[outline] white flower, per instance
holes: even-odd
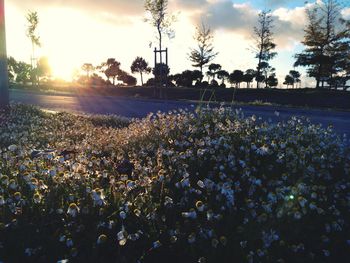
[[[71,238],[67,238],[66,243],[66,245],[67,247],[71,247],[75,244],[73,244],[73,240]]]
[[[126,215],[125,211],[120,211],[119,215],[121,219],[126,219],[127,213]]]
[[[15,152],[18,148],[18,146],[13,144],[13,145],[8,146],[8,150],[12,152]]]
[[[68,214],[73,217],[76,217],[77,216],[79,212],[79,208],[78,207],[75,203],[71,203],[69,206],[68,211],[67,209],[67,214]]]
[[[265,145],[261,147],[257,149],[256,148],[256,153],[259,155],[264,156],[268,154],[269,152],[269,148]]]

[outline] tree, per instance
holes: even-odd
[[[294,84],[298,84],[302,81],[300,79],[301,75],[300,72],[299,72],[295,70],[291,70],[289,73],[289,74],[293,79],[293,87],[294,89]]]
[[[153,67],[152,73],[154,74],[156,82],[157,81],[159,81],[159,80],[163,75],[167,76],[169,74],[170,70],[168,66],[166,64],[162,63],[163,64],[158,63],[157,66],[156,64],[154,69]]]
[[[143,78],[143,73],[148,74],[153,70],[148,66],[148,64],[145,59],[144,59],[141,57],[137,57],[133,62],[131,66],[131,72],[134,73],[140,73],[142,87],[144,85]]]
[[[332,79],[344,73],[348,64],[350,63],[350,28],[341,17],[340,11],[340,7],[337,1],[333,0],[327,0],[319,4],[318,2],[313,9],[307,9],[308,24],[305,29],[305,33],[303,43],[306,48],[303,52],[296,54],[295,58],[296,58],[295,66],[302,66],[308,68],[307,72],[310,77],[314,77],[316,81],[316,88],[321,88],[320,83],[324,88],[324,82],[328,81],[331,87]]]
[[[212,43],[213,39],[213,36],[209,27],[208,29],[203,22],[201,26],[202,27],[197,27],[196,32],[194,38],[196,40],[197,44],[197,48],[191,50],[191,52],[189,56],[190,61],[193,63],[192,66],[200,69],[200,71],[203,75],[203,67],[214,59],[218,54],[217,52],[214,52],[214,48]]]
[[[287,86],[287,90],[288,89],[290,85],[291,86],[294,88],[294,84],[295,82],[293,77],[289,74],[285,76],[285,81],[282,83]]]
[[[120,68],[121,63],[117,61],[113,58],[109,58],[106,63],[107,67],[104,72],[108,80],[110,80],[111,77],[112,79],[112,84],[115,85],[115,81],[122,73],[121,69]]]
[[[4,2],[4,0],[0,0],[0,108],[4,108],[8,106],[9,104],[8,78],[7,58],[6,45],[5,21]]]
[[[216,75],[218,71],[220,71],[222,67],[221,66],[220,64],[211,63],[208,68],[207,74],[208,76],[208,81],[211,76],[213,82],[214,79],[215,80]]]
[[[85,63],[83,64],[81,69],[86,73],[86,77],[88,78],[90,77],[90,73],[94,70],[94,66],[90,63]]]
[[[221,80],[222,80],[222,84],[220,84],[224,86],[225,84],[225,79],[226,81],[229,77],[229,73],[225,70],[218,70],[216,74],[218,79]]]
[[[250,84],[253,80],[256,74],[256,71],[252,69],[248,69],[243,76],[243,82],[247,83],[246,84],[246,87],[249,88],[250,88]]]
[[[272,73],[267,79],[266,81],[267,85],[267,87],[277,87],[278,83],[278,79],[276,77],[275,73]]]
[[[15,82],[20,83],[26,84],[30,82],[31,81],[32,69],[30,64],[20,61],[18,63],[17,61],[15,68],[14,67],[15,77]]]
[[[37,29],[39,22],[38,12],[29,11],[26,17],[28,23],[27,32],[27,36],[30,40],[32,45],[31,65],[31,66],[33,70],[36,66],[35,49],[36,46],[39,47],[41,46],[40,39],[40,38],[37,33]]]
[[[171,25],[175,18],[174,16],[169,16],[167,12],[168,6],[168,0],[145,0],[145,9],[148,14],[148,18],[144,19],[157,29],[158,36],[159,50],[163,50],[162,49],[163,34],[167,34],[170,38],[174,33],[175,32],[171,29]],[[162,63],[162,55],[160,55],[160,63]]]
[[[135,86],[137,82],[137,79],[126,72],[122,70],[119,70],[119,73],[117,78],[118,80],[123,82],[125,84],[129,86]]]
[[[235,84],[235,88],[239,88],[240,87],[240,83],[243,81],[243,77],[244,75],[243,71],[239,70],[235,70],[230,74],[229,79],[229,81],[231,84]]]
[[[268,11],[262,11],[259,15],[258,21],[258,25],[254,27],[254,39],[255,43],[254,47],[254,51],[258,60],[257,71],[256,76],[257,88],[259,88],[259,84],[262,78],[262,71],[267,69],[269,65],[269,61],[275,57],[277,53],[272,51],[275,49],[276,45],[273,41],[273,34],[272,30],[273,26],[273,19],[271,13]],[[264,78],[267,78],[266,73]]]
[[[192,70],[185,70],[180,74],[176,74],[170,79],[174,80],[177,86],[187,87],[191,87],[193,86],[193,82],[199,83],[203,77],[202,73],[198,70],[190,71]]]

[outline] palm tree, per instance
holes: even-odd
[[[8,81],[7,55],[6,48],[6,41],[5,22],[4,1],[5,0],[0,0],[0,108],[3,108],[8,106],[9,102]]]

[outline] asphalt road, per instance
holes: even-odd
[[[61,95],[57,94],[53,95],[42,94],[19,90],[11,90],[9,99],[13,102],[36,105],[46,109],[58,111],[67,111],[80,113],[99,114],[114,114],[132,118],[141,118],[152,112],[160,111],[165,112],[180,108],[194,109],[196,105],[190,102],[137,99],[121,97],[99,96],[89,96]],[[321,110],[265,106],[234,106],[237,108],[241,108],[246,116],[256,115],[266,119],[271,118],[274,122],[276,119],[286,119],[295,116],[307,116],[312,122],[316,124],[320,123],[324,126],[333,125],[334,129],[340,134],[346,134],[350,137],[350,112]],[[279,112],[279,117],[277,118],[275,114],[276,111]]]

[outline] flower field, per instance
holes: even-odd
[[[153,114],[142,120],[129,120],[111,116],[79,116],[66,113],[51,114],[29,106],[15,105],[7,112],[0,113],[0,262],[245,262],[344,262],[350,255],[350,149],[347,137],[339,137],[330,129],[311,124],[308,120],[295,118],[275,124],[253,117],[245,118],[241,112],[224,108],[199,110],[193,113],[180,110],[166,114]]]

